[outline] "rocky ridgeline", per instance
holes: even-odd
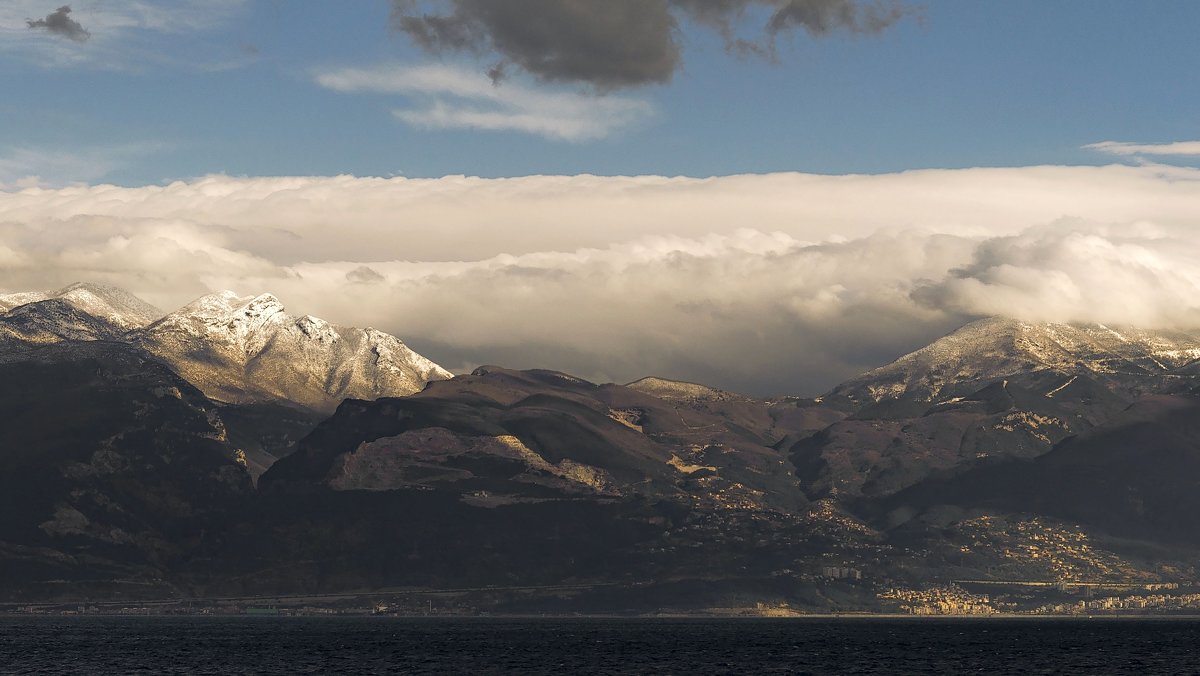
[[[278,402],[329,413],[346,398],[373,399],[385,396],[401,396],[419,391],[427,382],[452,377],[449,372],[409,348],[397,337],[374,329],[336,326],[310,315],[296,317],[288,314],[278,299],[269,294],[242,297],[230,291],[205,296],[167,315],[120,289],[90,284],[75,284],[55,292],[27,292],[0,296],[0,338],[14,348],[68,341],[120,341],[142,349],[168,365],[211,398],[230,403]]]

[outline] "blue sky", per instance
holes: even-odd
[[[1200,65],[1191,34],[1200,21],[1200,4],[1189,2],[923,2],[918,12],[877,35],[851,35],[842,30],[817,38],[801,30],[781,36],[776,63],[729,56],[714,31],[683,22],[684,66],[668,84],[617,90],[597,99],[634,100],[640,107],[630,121],[583,140],[561,140],[530,132],[414,127],[396,118],[391,111],[423,105],[425,94],[333,90],[318,83],[317,75],[342,69],[382,70],[433,65],[479,74],[490,65],[489,57],[429,56],[389,26],[389,3],[261,0],[158,4],[162,7],[185,6],[177,25],[145,19],[134,1],[75,2],[71,16],[92,35],[79,44],[24,23],[48,15],[63,1],[13,0],[0,14],[0,86],[10,93],[0,105],[0,162],[8,158],[8,181],[24,168],[52,183],[79,181],[139,185],[217,173],[234,175],[515,176],[535,174],[664,175],[706,176],[779,171],[883,173],[915,168],[1109,163],[1115,158],[1080,146],[1101,141],[1168,142],[1200,138],[1199,93],[1189,77]],[[543,85],[518,71],[499,88],[568,96],[584,88],[571,84]],[[104,15],[124,13],[124,24]],[[753,16],[741,28],[753,31]]]

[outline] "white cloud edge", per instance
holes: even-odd
[[[1113,141],[1103,141],[1082,146],[1083,149],[1095,151],[1111,155],[1122,156],[1148,155],[1153,156],[1181,156],[1200,157],[1200,141],[1181,141],[1165,143],[1144,143]]]
[[[50,189],[70,185],[85,185],[100,180],[129,165],[132,160],[147,157],[166,148],[171,144],[152,141],[116,145],[63,148],[28,145],[0,147],[0,191],[37,187]]]
[[[77,69],[123,71],[140,71],[150,63],[207,70],[215,65],[205,61],[180,60],[147,47],[145,39],[151,36],[169,35],[179,37],[203,33],[222,26],[249,5],[249,0],[173,0],[170,4],[146,2],[142,0],[80,0],[47,3],[40,0],[4,0],[0,5],[0,53],[47,69]],[[25,21],[42,18],[62,4],[69,4],[72,8],[71,18],[79,22],[91,34],[86,42],[74,42],[44,31],[31,30]],[[227,68],[234,64],[226,57],[216,65]]]
[[[571,90],[536,88],[513,81],[494,83],[483,74],[464,68],[442,65],[407,66],[400,63],[362,68],[319,69],[312,74],[318,85],[337,92],[401,95],[414,99],[421,105],[396,109],[392,112],[396,119],[419,129],[456,129],[522,132],[557,141],[581,142],[602,139],[639,124],[655,116],[655,107],[647,101],[627,96],[589,94]]]

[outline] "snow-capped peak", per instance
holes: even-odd
[[[1200,358],[1200,333],[1177,331],[1158,331],[1093,324],[1035,323],[994,316],[974,322],[886,366],[870,371],[839,386],[835,391],[855,399],[876,400],[898,397],[935,398],[947,387],[959,383],[995,380],[1016,374],[1049,371],[1090,376],[1103,380],[1118,380],[1141,377],[1175,378],[1182,369],[1191,368]]]
[[[0,296],[0,313],[26,304],[54,299],[62,300],[69,303],[77,309],[124,329],[142,328],[162,315],[162,311],[137,297],[119,288],[98,284],[81,282],[72,284],[56,291],[44,292],[24,292]]]
[[[227,290],[204,296],[165,317],[148,328],[146,333],[159,335],[170,333],[186,335],[199,339],[220,343],[237,349],[247,358],[252,357],[263,349],[279,326],[290,320],[281,302],[273,295],[266,293],[255,296],[241,296],[232,291]]]
[[[310,315],[305,315],[294,321],[297,328],[308,337],[321,342],[331,343],[340,339],[340,335],[335,327],[324,320]]]
[[[281,399],[320,409],[331,409],[347,397],[370,399],[386,396],[400,396],[421,390],[429,380],[451,378],[451,373],[410,349],[396,337],[378,330],[336,326],[312,315],[290,316],[275,295],[242,296],[230,290],[202,297],[148,327],[138,338],[139,343],[169,363],[208,394],[220,399],[239,401]]]
[[[255,296],[240,296],[235,291],[225,290],[201,297],[172,314],[178,315],[185,314],[191,317],[216,320],[237,319],[242,316],[249,317],[260,316],[265,313],[272,314],[284,311],[284,306],[273,294],[265,293]]]

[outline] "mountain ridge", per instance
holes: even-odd
[[[345,398],[371,399],[383,396],[398,396],[419,391],[429,381],[453,377],[448,371],[412,350],[397,337],[372,328],[362,329],[334,325],[311,315],[293,317],[276,297],[268,293],[245,297],[228,290],[204,296],[167,315],[123,290],[89,283],[76,283],[53,292],[24,292],[0,296],[0,338],[14,345],[96,340],[127,342],[165,362],[212,398],[232,403],[280,402],[329,413]]]
[[[859,403],[903,398],[933,400],[945,394],[953,396],[968,388],[1011,376],[1046,370],[1072,375],[1087,375],[1136,394],[1141,392],[1130,381],[1153,381],[1158,388],[1170,387],[1172,382],[1195,375],[1200,359],[1200,331],[1154,330],[1109,327],[1101,324],[1036,323],[1001,317],[988,317],[970,323],[924,347],[900,357],[893,362],[850,379],[833,389],[828,396],[845,397]]]
[[[0,314],[7,313],[20,306],[41,301],[54,300],[65,301],[78,309],[95,317],[109,322],[125,330],[141,328],[163,315],[161,310],[125,290],[115,287],[87,282],[76,282],[56,291],[44,292],[22,292],[0,295]]]
[[[300,317],[290,315],[274,295],[240,296],[230,290],[204,296],[135,333],[134,342],[161,358],[216,399],[238,403],[269,400],[286,400],[320,411],[332,411],[344,398],[370,399],[416,393],[430,381],[453,377],[448,371],[408,348],[400,339],[379,330],[337,326],[307,314]]]
[[[888,365],[853,378],[824,397],[757,399],[697,383],[648,377],[623,385],[591,382],[559,371],[481,366],[471,374],[415,385],[420,369],[444,377],[393,336],[289,314],[274,295],[207,294],[141,328],[128,330],[83,311],[67,297],[26,302],[0,315],[1,394],[10,420],[0,461],[13,468],[0,537],[1,595],[29,599],[67,588],[107,595],[118,577],[185,595],[307,593],[409,587],[489,589],[496,585],[594,585],[577,607],[613,607],[611,591],[630,604],[615,608],[710,607],[760,598],[825,611],[897,608],[886,598],[928,598],[929,585],[951,580],[1031,580],[1077,584],[1087,574],[1111,584],[1182,584],[1200,547],[1200,530],[1190,525],[1200,448],[1196,335],[1087,325],[1039,324],[996,318],[975,322]],[[403,396],[382,396],[378,383],[400,382]],[[278,404],[301,391],[304,413]],[[312,414],[338,400],[331,416]]]

